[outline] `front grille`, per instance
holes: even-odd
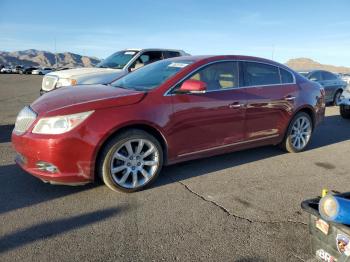
[[[26,106],[20,111],[17,117],[14,130],[17,133],[23,133],[28,130],[28,129],[36,119],[37,115],[34,111],[32,111],[30,107]]]
[[[58,82],[58,77],[56,76],[52,76],[48,75],[43,77],[42,85],[42,89],[46,91],[50,91],[54,89],[56,86],[57,80]]]

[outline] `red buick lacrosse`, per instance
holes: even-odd
[[[93,85],[62,88],[44,95],[21,110],[17,118],[12,136],[12,143],[17,153],[16,162],[26,171],[46,182],[57,184],[83,184],[91,182],[100,177],[107,186],[113,190],[131,192],[142,189],[156,179],[164,165],[265,145],[279,145],[288,152],[299,152],[305,149],[310,141],[313,131],[324,118],[325,108],[324,90],[316,83],[310,81],[283,65],[269,60],[254,57],[238,56],[200,56],[196,57],[180,57],[156,62],[135,71],[107,85]]]

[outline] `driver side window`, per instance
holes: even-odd
[[[193,80],[199,80],[207,84],[207,91],[212,91],[221,90],[238,87],[238,62],[220,62],[213,64],[209,65],[201,69],[189,78]]]
[[[130,67],[129,71],[133,71],[144,66],[154,62],[162,59],[162,52],[158,51],[148,51],[150,52],[145,52],[139,57],[137,59]]]
[[[321,75],[320,71],[315,71],[317,72],[313,72],[310,76],[309,79],[313,81],[321,81],[322,79],[321,80]]]

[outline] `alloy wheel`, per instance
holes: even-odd
[[[110,168],[110,172],[115,183],[124,188],[132,189],[136,188],[141,187],[147,183],[156,173],[159,167],[160,163],[160,159],[159,152],[157,148],[152,142],[147,139],[132,139],[134,140],[129,140],[122,144],[114,153],[111,161]]]
[[[299,151],[304,149],[308,143],[311,137],[312,129],[312,125],[310,121],[307,117],[303,116],[298,117],[293,124],[291,132],[291,143],[293,147]]]

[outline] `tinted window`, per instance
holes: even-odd
[[[147,51],[149,52],[145,52],[138,58],[136,60],[130,67],[130,71],[133,71],[144,66],[160,60],[163,59],[162,52],[158,51]]]
[[[269,85],[274,84],[280,84],[280,80],[279,71],[277,67],[265,64],[258,63],[252,62],[245,62],[244,65],[244,85],[247,86]]]
[[[320,81],[322,80],[321,73],[320,71],[316,71],[312,73],[311,73],[309,77],[308,78],[313,81]]]
[[[163,52],[164,58],[164,59],[169,58],[176,57],[180,56],[180,53],[175,51],[165,51]]]
[[[218,90],[228,88],[233,88],[238,87],[238,62],[220,62],[222,63],[217,63],[207,66],[200,70],[190,77],[190,79],[200,80],[206,83],[208,91]]]
[[[286,70],[285,70],[281,68],[280,67],[280,71],[282,83],[293,83],[294,81],[294,79],[291,73]]]
[[[192,64],[194,60],[176,60],[178,61],[161,60],[139,69],[115,81],[111,85],[115,87],[119,87],[128,89],[145,90],[149,90],[157,87],[166,81],[166,80],[174,75],[190,64]]]
[[[136,51],[119,51],[121,52],[117,52],[108,57],[97,65],[97,67],[106,68],[122,69],[138,52]]]
[[[325,72],[322,72],[322,76],[323,80],[333,80],[337,79],[336,75],[332,74],[334,73],[327,72],[323,71]]]

